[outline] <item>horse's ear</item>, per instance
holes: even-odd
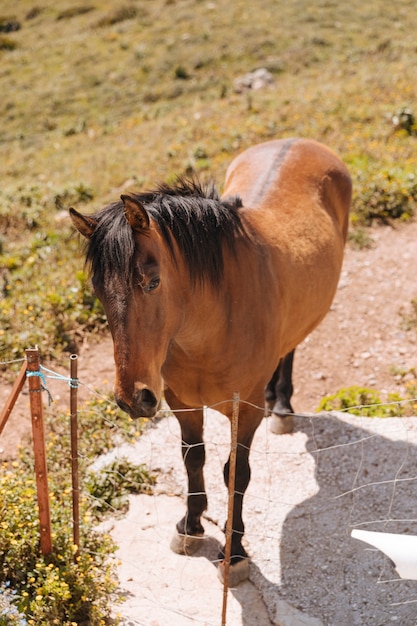
[[[74,226],[79,233],[88,239],[90,239],[94,232],[97,225],[97,221],[93,218],[88,216],[83,215],[75,210],[74,208],[70,208],[69,212]]]
[[[133,230],[143,233],[148,230],[149,230],[150,222],[149,216],[144,206],[135,198],[129,195],[122,195],[121,198],[123,202],[126,217],[127,221]]]

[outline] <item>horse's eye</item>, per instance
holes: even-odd
[[[159,286],[160,282],[160,278],[158,277],[150,280],[148,284],[145,288],[146,293],[147,292],[150,292],[154,290]]]

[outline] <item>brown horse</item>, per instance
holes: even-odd
[[[178,180],[174,186],[163,185],[148,193],[125,195],[93,216],[84,216],[70,208],[72,220],[77,230],[88,239],[87,260],[91,265],[94,290],[104,306],[113,338],[116,369],[115,393],[118,404],[133,417],[156,415],[163,394],[178,418],[182,435],[182,450],[189,486],[186,516],[177,524],[178,534],[172,549],[186,554],[194,549],[205,532],[200,519],[207,505],[203,475],[205,455],[203,439],[203,407],[212,405],[231,418],[233,393],[240,395],[230,583],[234,585],[248,575],[248,558],[241,542],[243,537],[242,502],[250,478],[249,451],[254,434],[264,415],[264,395],[280,432],[291,429],[292,360],[295,347],[318,325],[329,309],[336,290],[342,262],[351,196],[351,181],[347,169],[334,153],[319,143],[304,139],[270,141],[250,148],[235,159],[227,170],[224,194],[221,198],[211,184],[204,189],[196,180]],[[224,467],[224,479],[228,484],[229,460]]]

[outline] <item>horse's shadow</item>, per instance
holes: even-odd
[[[365,418],[331,416],[296,419],[296,429],[307,435],[306,450],[313,458],[318,492],[295,506],[287,514],[271,553],[262,554],[262,549],[257,549],[258,557],[251,564],[251,579],[263,597],[272,623],[296,626],[307,623],[328,626],[384,626],[395,621],[403,626],[415,626],[417,622],[417,605],[414,582],[401,580],[390,561],[379,551],[367,549],[367,545],[351,538],[350,534],[353,527],[385,532],[417,534],[417,431],[415,419],[369,421]],[[254,615],[252,606],[247,601],[247,590],[241,585],[231,591],[242,607],[242,624],[264,626]],[[279,579],[270,580],[263,572],[263,559],[276,563],[281,572]],[[212,560],[220,545],[216,539],[210,538],[198,554]],[[299,481],[304,479],[301,468],[300,475],[282,476],[280,480]],[[377,434],[366,429],[366,425],[376,427]],[[383,435],[387,428],[392,434],[392,439]],[[279,484],[279,475],[271,479]],[[305,623],[304,615],[313,619]]]
[[[333,415],[296,420],[296,428],[307,435],[307,451],[313,456],[315,463],[315,477],[319,489],[316,494],[295,506],[286,516],[279,541],[276,546],[276,558],[280,560],[281,571],[280,584],[274,585],[277,597],[303,613],[316,618],[325,626],[380,626],[396,621],[403,626],[416,626],[415,582],[400,580],[390,561],[378,551],[366,549],[367,545],[351,538],[350,534],[353,527],[386,532],[417,534],[417,458],[415,420],[372,421],[373,426],[380,426],[402,434],[402,441],[394,435],[393,440],[361,428],[372,423],[365,418],[340,419]],[[258,588],[271,595],[270,583],[262,574],[262,564],[254,565]],[[286,480],[300,480],[301,476],[295,477],[287,476]],[[280,615],[271,616],[278,624]],[[276,602],[275,607],[279,613],[280,603]],[[305,622],[294,620],[294,624]]]

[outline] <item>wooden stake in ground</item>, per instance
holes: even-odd
[[[50,511],[47,470],[43,415],[41,391],[42,393],[42,375],[40,369],[40,357],[38,348],[26,350],[27,362],[27,373],[29,389],[30,405],[32,424],[33,444],[38,503],[40,527],[40,541],[42,554],[45,556],[52,553],[52,547]]]
[[[236,392],[233,396],[233,407],[231,423],[231,445],[229,469],[228,494],[228,514],[226,526],[226,541],[225,548],[224,571],[223,601],[222,614],[222,626],[226,626],[226,618],[228,591],[230,563],[231,557],[231,544],[233,525],[233,515],[235,488],[236,460],[237,452],[238,419],[239,417],[239,404],[240,396]]]
[[[22,366],[17,378],[14,384],[4,407],[0,415],[0,434],[1,434],[5,426],[14,406],[17,399],[21,391],[26,380],[27,363],[25,361]]]
[[[78,441],[77,428],[78,408],[77,404],[78,400],[77,395],[78,389],[77,366],[77,355],[72,354],[70,358],[70,392],[71,448],[72,487],[73,524],[73,542],[77,549],[74,555],[74,561],[76,562],[79,555],[80,534],[79,509],[79,486],[78,463]]]

